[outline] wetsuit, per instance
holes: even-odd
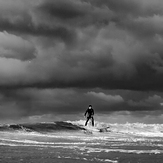
[[[94,126],[94,121],[93,114],[94,116],[94,111],[91,107],[91,109],[88,108],[85,113],[84,116],[88,115],[87,116],[87,119],[85,125],[86,127],[88,122],[91,118],[92,122],[92,126]]]

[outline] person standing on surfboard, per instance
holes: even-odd
[[[93,114],[94,116],[94,111],[91,104],[90,106],[89,104],[89,106],[84,115],[86,117],[87,114],[87,119],[85,123],[85,125],[86,127],[88,122],[91,118],[92,122],[92,126],[94,126],[94,121]]]

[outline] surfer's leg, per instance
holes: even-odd
[[[94,126],[94,118],[92,116],[92,126]]]
[[[89,120],[89,118],[88,116],[85,124],[86,127]]]

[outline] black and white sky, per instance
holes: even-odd
[[[95,110],[96,116],[96,120],[101,121],[123,123],[128,122],[163,123],[163,16],[163,0],[0,0],[0,122],[29,121],[74,120],[81,119],[88,105],[92,104]]]

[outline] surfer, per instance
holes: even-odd
[[[86,117],[87,114],[87,119],[85,123],[85,125],[86,127],[88,122],[91,118],[92,122],[92,126],[94,126],[94,121],[93,114],[94,116],[94,111],[91,104],[90,106],[89,104],[89,106],[84,115]]]

